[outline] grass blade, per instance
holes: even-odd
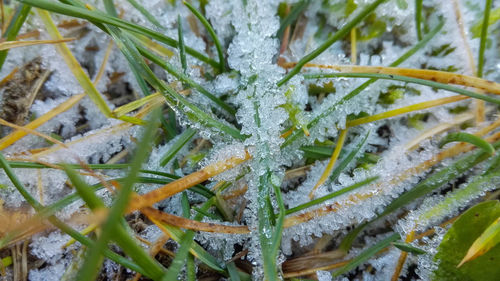
[[[219,61],[219,69],[221,73],[225,71],[225,67],[224,52],[223,52],[221,44],[214,30],[206,18],[190,4],[186,1],[183,1],[183,3],[198,19],[201,22],[208,32],[213,40],[217,50]]]
[[[294,6],[290,12],[283,20],[278,31],[277,30],[276,37],[281,39],[286,28],[294,22],[302,12],[306,9],[310,2],[310,0],[302,0],[295,5]]]
[[[421,40],[422,38],[422,16],[423,0],[415,0],[415,20],[417,35],[418,40]]]
[[[10,41],[15,40],[21,28],[29,14],[31,10],[31,6],[22,4],[17,7],[17,8],[15,13],[7,28],[6,32],[1,36],[7,40],[5,41]],[[8,50],[0,51],[0,71],[2,68],[8,53]]]
[[[194,129],[189,128],[184,131],[170,148],[160,160],[160,164],[161,166],[165,166],[179,151],[188,141],[194,136],[196,132]]]
[[[366,7],[357,15],[349,22],[347,23],[339,30],[316,49],[302,58],[292,70],[283,78],[276,85],[281,86],[294,76],[299,73],[303,65],[312,60],[318,56],[334,43],[342,38],[349,33],[352,28],[353,28],[366,17],[370,14],[381,4],[387,0],[376,0],[371,4]]]
[[[333,113],[337,108],[345,103],[359,94],[378,79],[370,79],[345,96],[327,109],[311,120],[307,126],[308,130],[315,126],[319,123],[321,119]],[[393,67],[397,66],[413,55],[419,50],[425,46],[436,34],[438,34],[444,25],[444,21],[440,21],[425,37],[414,46],[406,52],[400,57],[389,65]],[[303,132],[296,130],[290,136],[286,138],[285,142],[281,146],[281,148],[288,146],[300,136],[302,136]]]
[[[288,215],[305,209],[324,202],[331,199],[351,191],[371,183],[378,179],[379,177],[377,176],[375,177],[371,177],[347,187],[319,198],[317,198],[308,202],[287,210],[286,211],[286,215]]]
[[[329,179],[330,183],[331,182],[335,181],[340,174],[354,159],[366,142],[370,133],[369,131],[365,136],[355,147],[340,163],[333,171]]]
[[[9,41],[0,43],[0,51],[9,50],[9,49],[22,47],[38,45],[45,44],[55,44],[59,43],[68,42],[75,40],[74,38],[62,38],[64,39],[56,40],[40,40],[20,41]]]
[[[372,78],[389,80],[398,81],[417,84],[423,85],[434,88],[453,92],[473,98],[477,99],[482,100],[500,105],[500,100],[486,95],[480,94],[460,88],[452,86],[442,83],[409,77],[397,75],[393,75],[370,73],[319,73],[315,74],[305,74],[304,78],[308,79],[331,78],[341,77],[362,78]]]
[[[459,267],[465,263],[474,259],[482,255],[488,251],[499,243],[500,243],[500,216],[490,225],[487,228],[473,243],[466,254],[462,261],[456,266]]]
[[[483,15],[483,21],[481,29],[480,42],[479,52],[478,57],[477,76],[480,77],[484,76],[483,75],[484,65],[484,53],[485,51],[488,34],[487,35],[489,23],[490,13],[492,2],[492,0],[486,0],[485,9]]]
[[[179,47],[178,45],[180,59],[182,68],[183,69],[183,73],[186,74],[187,68],[187,63],[186,58],[184,41],[182,25],[182,21],[180,15],[178,15],[178,37]]]
[[[460,142],[464,142],[472,144],[482,149],[486,152],[492,155],[496,152],[494,148],[491,144],[486,141],[475,135],[463,132],[458,132],[456,133],[450,133],[448,134],[441,140],[439,144],[439,148],[441,148],[448,143],[457,141]]]
[[[159,28],[161,29],[165,29],[165,27],[161,25],[161,23],[146,9],[135,0],[126,0],[136,9],[149,21],[154,25]]]
[[[394,242],[391,244],[402,251],[410,253],[417,255],[426,254],[427,252],[419,248],[415,247],[408,243],[400,242]]]
[[[401,238],[400,237],[399,233],[395,233],[390,236],[377,243],[363,252],[352,260],[347,264],[338,270],[333,273],[332,276],[336,277],[343,274],[348,272],[360,265],[365,261],[373,256],[380,251],[388,246],[393,242]]]

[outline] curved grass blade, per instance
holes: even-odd
[[[319,114],[308,123],[307,128],[310,129],[317,125],[321,119],[326,117],[336,111],[337,107],[342,105],[351,99],[355,97],[377,80],[378,79],[370,79],[342,98],[337,102]],[[414,54],[419,50],[425,46],[436,34],[438,34],[444,25],[444,21],[440,21],[424,38],[406,52],[400,57],[388,66],[394,67],[397,66],[403,62]],[[298,130],[296,130],[289,136],[281,146],[283,148],[289,145],[295,141],[298,137],[302,136],[303,132]]]
[[[339,30],[329,38],[322,44],[316,49],[302,58],[292,70],[283,78],[276,85],[281,86],[294,76],[299,73],[302,67],[308,62],[312,60],[318,56],[333,44],[337,41],[341,39],[349,33],[352,28],[353,28],[366,17],[370,14],[381,4],[387,0],[376,0],[371,4],[366,7],[357,15],[353,19],[347,23]]]
[[[224,52],[223,52],[221,44],[214,30],[206,18],[190,4],[186,1],[183,1],[183,3],[198,19],[203,25],[206,29],[212,38],[216,47],[218,55],[219,63],[219,69],[221,73],[225,71],[225,67]]]
[[[494,148],[491,144],[486,141],[475,135],[463,132],[458,132],[456,133],[450,133],[445,136],[440,142],[439,144],[439,148],[441,148],[448,143],[453,142],[464,142],[472,144],[482,149],[486,152],[492,155],[496,152]]]
[[[7,28],[6,33],[2,34],[2,38],[6,39],[6,41],[10,41],[15,40],[21,28],[29,14],[31,10],[31,6],[22,4],[17,7],[16,11]],[[8,53],[8,49],[0,52],[0,71],[2,68]]]
[[[372,78],[390,80],[398,81],[417,84],[423,85],[434,88],[448,91],[453,92],[473,98],[477,99],[482,100],[500,105],[500,99],[493,98],[489,96],[477,93],[460,88],[437,82],[403,76],[397,75],[393,75],[370,73],[318,73],[316,74],[305,74],[304,78],[308,79],[331,78],[341,77],[362,78]]]
[[[348,272],[360,265],[365,261],[370,258],[376,254],[380,251],[389,246],[393,242],[400,239],[400,235],[397,233],[395,233],[390,236],[382,240],[371,247],[364,251],[341,268],[333,273],[332,276],[336,277],[343,274]]]
[[[108,15],[100,11],[90,11],[84,8],[65,4],[47,0],[20,0],[20,2],[36,7],[56,13],[88,20],[95,23],[108,24],[150,37],[159,41],[169,46],[177,48],[179,43],[175,40],[163,34],[133,23],[122,20]],[[192,56],[214,67],[218,68],[219,64],[215,61],[198,52],[190,47],[186,47],[186,52]]]
[[[400,242],[392,242],[392,245],[401,250],[402,251],[410,253],[417,255],[425,254],[427,253],[426,251],[419,248],[415,247],[408,243]]]

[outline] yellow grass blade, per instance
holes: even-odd
[[[357,63],[357,47],[356,28],[352,28],[350,32],[351,48],[351,63],[354,65],[358,64]]]
[[[6,126],[19,130],[23,131],[26,133],[32,134],[43,138],[51,142],[62,146],[63,147],[67,148],[67,146],[63,143],[60,141],[52,137],[47,135],[28,128],[16,125],[5,120],[0,118],[0,124]]]
[[[470,98],[465,96],[457,95],[458,96],[453,96],[424,102],[415,104],[408,106],[392,110],[370,116],[365,117],[349,121],[346,124],[347,127],[352,127],[367,123],[368,123],[400,115],[437,106],[459,101]]]
[[[93,231],[97,228],[98,225],[96,224],[92,224],[90,225],[81,231],[80,230],[80,234],[85,235],[86,235]],[[70,246],[71,245],[77,241],[73,238],[71,238],[68,242],[63,245],[62,248],[66,248]]]
[[[329,161],[325,170],[318,181],[309,194],[309,198],[312,199],[314,195],[315,190],[320,186],[327,180],[331,173],[345,141],[345,140],[347,133],[347,129],[344,129],[340,131],[339,138],[336,146]]]
[[[181,178],[143,195],[134,197],[131,201],[127,210],[128,213],[154,204],[195,185],[203,182],[214,176],[215,176],[240,164],[251,158],[250,154],[245,150],[245,155],[242,157],[235,156],[212,164],[198,171]]]
[[[500,241],[500,216],[489,226],[486,229],[473,243],[469,249],[465,256],[462,260],[457,266],[457,268],[461,266],[465,263],[481,256],[497,245]]]
[[[332,65],[310,64],[312,63],[304,65],[307,67],[330,69],[345,73],[371,73],[393,75],[398,75],[415,78],[433,81],[446,84],[452,84],[465,86],[483,90],[489,93],[500,95],[500,84],[495,82],[476,77],[448,72],[442,71],[422,69],[416,69],[393,67],[369,66],[339,65]],[[292,68],[296,63],[294,62],[282,64],[284,68]]]
[[[27,129],[24,130],[22,129],[17,130],[11,133],[0,140],[0,150],[4,149],[23,137],[29,132],[27,130],[34,130],[35,129],[49,120],[58,115],[68,110],[85,96],[85,94],[80,94],[71,97],[67,100],[59,105],[57,107],[38,118],[21,128]]]
[[[75,38],[61,38],[63,39],[49,40],[40,40],[20,41],[8,41],[1,43],[0,44],[0,51],[14,48],[30,46],[36,45],[47,44],[56,44],[65,42],[69,42],[75,40]]]
[[[155,103],[156,102],[160,102],[164,101],[164,97],[158,92],[142,98],[131,102],[115,109],[113,112],[115,116],[120,117],[132,111],[137,109],[146,104],[151,102]]]
[[[231,226],[212,223],[207,223],[189,219],[162,212],[156,209],[149,207],[147,207],[140,210],[148,217],[180,228],[188,229],[196,231],[211,232],[217,233],[240,234],[245,234],[250,232],[247,226]]]
[[[162,56],[171,58],[174,54],[172,51],[160,44],[154,41],[147,37],[134,33],[132,33],[135,38],[140,42],[149,48],[156,53]]]
[[[112,117],[110,108],[108,107],[103,98],[82,68],[65,43],[62,43],[55,46],[72,72],[77,80],[83,88],[85,92],[96,105],[103,114],[107,117]],[[62,37],[48,12],[44,10],[37,9],[37,12],[42,21],[45,25],[48,33],[53,39],[62,39]]]

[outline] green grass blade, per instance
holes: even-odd
[[[418,40],[421,40],[422,38],[422,16],[423,0],[415,0],[415,20],[417,35]]]
[[[327,109],[311,120],[307,126],[308,129],[310,129],[318,124],[322,118],[324,118],[336,111],[337,107],[344,104],[351,99],[355,97],[377,80],[378,79],[370,79],[345,96]],[[440,21],[432,30],[432,31],[425,35],[423,39],[416,44],[399,58],[395,61],[388,66],[394,67],[399,65],[425,46],[434,36],[438,34],[444,25],[444,21]],[[289,145],[299,137],[304,135],[302,130],[295,130],[285,141],[281,146],[281,149]]]
[[[361,253],[347,264],[338,270],[333,273],[332,276],[337,277],[354,269],[383,249],[389,246],[393,242],[401,238],[400,237],[399,233],[395,233],[390,236],[377,243]]]
[[[361,78],[372,78],[405,82],[423,85],[433,88],[440,89],[448,91],[453,92],[473,98],[482,100],[496,104],[500,106],[500,99],[493,98],[489,96],[477,93],[453,86],[446,84],[427,80],[397,75],[392,75],[372,73],[319,73],[315,74],[305,74],[303,78],[308,79],[331,78],[338,77]]]
[[[288,215],[305,209],[324,202],[331,199],[351,191],[371,183],[375,181],[380,177],[377,176],[375,177],[371,177],[339,190],[319,198],[318,198],[297,206],[293,208],[286,210],[286,215]]]
[[[78,281],[91,280],[96,278],[102,263],[101,255],[103,251],[107,246],[108,241],[112,238],[113,232],[119,231],[120,228],[119,223],[127,206],[129,200],[133,191],[132,189],[142,165],[150,150],[150,141],[155,133],[158,124],[152,120],[157,120],[158,113],[160,112],[156,111],[151,115],[154,116],[147,126],[134,154],[134,157],[130,166],[130,170],[111,208],[104,224],[103,224],[101,233],[94,247],[90,248],[83,264],[79,272],[78,277]]]
[[[392,245],[401,250],[405,252],[411,253],[417,255],[425,254],[427,253],[426,251],[419,248],[415,247],[408,243],[400,242],[393,242]]]
[[[165,166],[172,158],[174,158],[181,148],[184,147],[195,134],[197,132],[193,129],[189,128],[183,132],[175,142],[169,149],[162,158],[161,157],[160,164],[161,166]]]
[[[87,9],[83,8],[47,0],[19,0],[20,2],[56,13],[84,19],[97,23],[105,23],[150,37],[159,41],[169,46],[177,48],[179,43],[175,40],[159,32],[154,31],[145,27],[110,16],[100,11],[90,11]],[[192,56],[218,69],[219,64],[215,61],[189,47],[186,47],[186,52]]]
[[[352,28],[353,28],[376,9],[380,5],[387,0],[376,0],[371,4],[366,7],[357,15],[349,22],[342,26],[343,27],[339,30],[316,49],[302,58],[292,70],[283,78],[276,85],[281,86],[289,80],[294,76],[299,73],[301,69],[304,65],[318,56],[333,44],[337,41],[341,39],[349,33]]]
[[[488,29],[489,23],[490,13],[492,2],[492,0],[486,0],[485,9],[483,15],[483,21],[481,30],[480,43],[478,58],[477,73],[478,78],[483,76],[484,64],[484,54],[486,46],[486,42],[488,38]]]
[[[456,133],[450,133],[448,134],[441,140],[439,144],[439,148],[441,148],[448,143],[453,142],[464,142],[472,144],[482,149],[486,152],[492,155],[496,152],[494,148],[491,144],[486,141],[475,135],[463,132],[458,132]]]
[[[183,3],[198,19],[206,29],[210,35],[215,44],[218,55],[219,61],[219,69],[221,73],[225,71],[225,65],[224,52],[223,52],[221,44],[214,30],[206,18],[190,4],[186,1],[183,1]]]
[[[335,181],[340,174],[354,159],[366,142],[370,134],[370,130],[365,136],[356,146],[338,165],[332,172],[332,173],[329,178],[330,183],[331,182]]]
[[[288,15],[284,18],[276,35],[277,38],[282,38],[284,32],[286,28],[294,22],[302,12],[306,9],[310,2],[310,0],[301,0],[301,1],[294,5],[294,6]]]
[[[228,274],[229,272],[230,281],[239,281],[241,280],[237,269],[235,264],[233,260],[232,262],[228,263],[227,264]]]
[[[182,68],[183,69],[183,73],[186,74],[187,68],[187,62],[186,58],[184,41],[182,25],[182,21],[180,15],[178,15],[178,37],[179,47],[178,45],[180,59]]]
[[[9,24],[4,34],[2,34],[2,38],[6,40],[6,41],[10,41],[15,40],[21,28],[29,14],[32,6],[21,4],[16,9],[16,11]],[[9,49],[0,51],[0,71],[2,68],[4,63],[7,56]]]
[[[136,1],[134,0],[126,0],[136,9],[151,23],[157,27],[161,29],[165,29],[165,27],[161,25],[161,23],[146,9]]]

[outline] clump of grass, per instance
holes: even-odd
[[[198,61],[210,82],[219,75],[240,75],[228,68],[226,51],[204,11],[186,0],[183,4],[203,26],[216,50],[217,60],[186,45],[182,17],[177,18],[177,41],[156,30],[121,19],[113,0],[104,0],[104,12],[81,1],[20,0],[0,43],[0,69],[8,54],[8,48],[42,44],[57,44],[57,50],[85,92],[70,98],[44,115],[20,127],[0,119],[0,123],[15,130],[0,140],[0,149],[4,150],[28,134],[45,138],[55,145],[29,152],[31,157],[0,154],[0,165],[16,190],[36,212],[32,219],[49,223],[81,244],[86,250],[76,274],[78,280],[98,279],[105,258],[152,280],[173,280],[182,276],[189,280],[197,280],[205,269],[212,277],[246,281],[255,278],[274,280],[312,275],[321,270],[333,271],[334,278],[348,273],[359,274],[359,266],[396,247],[402,251],[393,274],[394,281],[399,277],[409,254],[430,254],[409,243],[436,234],[417,227],[419,223],[430,222],[440,225],[456,209],[456,202],[467,204],[482,193],[481,185],[498,178],[499,120],[484,127],[478,122],[473,133],[448,132],[453,126],[431,128],[416,140],[408,140],[412,149],[425,139],[447,132],[435,150],[450,142],[461,142],[397,174],[388,182],[382,182],[383,175],[370,174],[372,166],[381,161],[377,153],[364,151],[372,131],[360,135],[357,127],[423,110],[427,110],[472,98],[499,106],[500,100],[488,94],[500,95],[499,84],[484,79],[484,61],[492,1],[487,0],[482,19],[477,77],[435,70],[402,68],[398,66],[424,48],[442,32],[444,20],[426,22],[426,10],[421,1],[415,1],[416,43],[387,67],[313,64],[313,60],[350,34],[351,63],[356,64],[358,48],[356,27],[369,18],[386,0],[376,0],[358,10],[356,2],[349,2],[355,13],[338,29],[334,29],[325,41],[296,62],[277,61],[287,72],[274,86],[283,93],[288,127],[281,136],[281,153],[301,143],[315,144],[298,146],[304,153],[295,161],[301,164],[331,158],[308,194],[309,202],[289,206],[283,193],[294,192],[298,183],[286,184],[279,175],[282,171],[273,170],[266,161],[272,156],[269,144],[263,143],[261,150],[267,155],[255,155],[255,147],[244,147],[220,160],[195,170],[185,167],[189,157],[197,164],[208,150],[203,140],[196,146],[190,145],[209,132],[224,140],[219,143],[242,143],[254,136],[242,134],[238,105],[212,92],[209,87],[189,75],[188,55]],[[279,258],[284,231],[353,206],[359,206],[386,190],[424,172],[429,174],[378,210],[374,218],[358,221],[332,252],[324,250],[334,237],[326,234],[314,247],[315,251],[299,256]],[[449,91],[457,95],[415,103],[373,114],[362,112],[357,116],[344,116],[346,121],[332,124],[339,133],[326,139],[317,132],[320,122],[332,115],[343,114],[341,108],[369,90],[380,79],[396,85],[410,83],[431,89]],[[142,126],[142,136],[127,163],[89,164],[75,155],[80,164],[43,162],[42,156],[106,134],[127,129],[133,126]],[[96,78],[92,81],[75,57],[53,20],[57,14],[85,20],[109,35],[111,40]],[[74,106],[87,95],[103,115],[123,122],[77,140],[63,142],[34,130]],[[137,99],[115,109],[110,108],[96,86],[103,73],[113,45],[124,56],[141,92]],[[42,205],[17,178],[15,169],[36,169],[42,173],[48,169],[64,170],[75,192],[49,205]],[[320,107],[311,116],[303,105],[294,104],[294,87],[287,84],[298,75],[322,94],[337,94],[335,90],[323,93],[322,86],[327,79],[369,79],[328,106]],[[364,230],[409,206],[439,190],[443,192],[444,200],[433,204],[421,213],[410,232],[404,234],[391,219],[380,237],[370,237],[373,242],[349,259],[345,258],[356,245]],[[197,232],[247,236],[259,246],[254,271],[263,275],[252,276],[252,265],[237,261],[251,249],[245,249],[229,260],[222,260],[195,239]],[[178,246],[173,258],[168,261],[156,259],[157,249],[148,253],[139,243],[125,217],[134,212],[141,213],[164,234],[160,249],[169,237]],[[290,6],[285,2],[286,11],[276,37],[282,41],[281,52],[286,50],[298,29],[301,16],[308,7],[310,1],[300,1]],[[56,213],[81,198],[92,212],[83,217],[88,228],[79,232],[57,217]],[[32,11],[41,19],[51,40],[16,41],[16,37]],[[159,167],[167,166],[183,176],[142,168],[152,148],[161,142],[171,146],[160,156]],[[241,198],[248,192],[255,192],[255,223],[240,220],[245,208],[231,202],[232,197]],[[44,229],[36,225],[27,229],[15,227],[0,239],[0,249]],[[452,192],[440,189],[472,169],[485,170],[478,175],[470,175],[471,181]],[[155,204],[180,195],[181,216],[155,208]],[[160,31],[167,28],[136,0],[127,1]],[[258,174],[246,167],[230,180],[217,180],[218,175],[247,164],[262,167]],[[265,130],[255,95],[246,97],[253,102],[256,137]],[[340,174],[353,175],[363,168],[370,175],[346,185],[340,178]],[[154,67],[161,68],[177,80],[178,87],[153,72]],[[109,178],[98,170],[119,170],[125,173],[124,177]],[[160,185],[145,194],[136,193],[137,184]],[[113,200],[108,206],[96,193],[106,188]],[[321,186],[336,184],[341,187],[316,197]],[[204,103],[183,94],[194,90],[209,101]],[[261,73],[256,73],[243,84],[236,91],[245,91]],[[12,256],[0,259],[2,269],[13,264]],[[96,178],[98,184],[90,185],[80,175]],[[179,54],[180,70],[171,61],[175,52]],[[180,131],[175,117],[188,126]],[[303,166],[286,172],[301,170],[301,176],[309,167]],[[256,182],[257,189],[247,188],[250,181]],[[444,167],[436,168],[445,160],[449,161]],[[321,71],[313,74],[309,68],[316,68]],[[493,107],[481,113],[498,111]],[[117,245],[124,255],[119,254],[113,244]],[[187,157],[180,151],[191,150]],[[337,80],[331,80],[331,87],[335,87]],[[477,121],[483,118],[476,114]]]

